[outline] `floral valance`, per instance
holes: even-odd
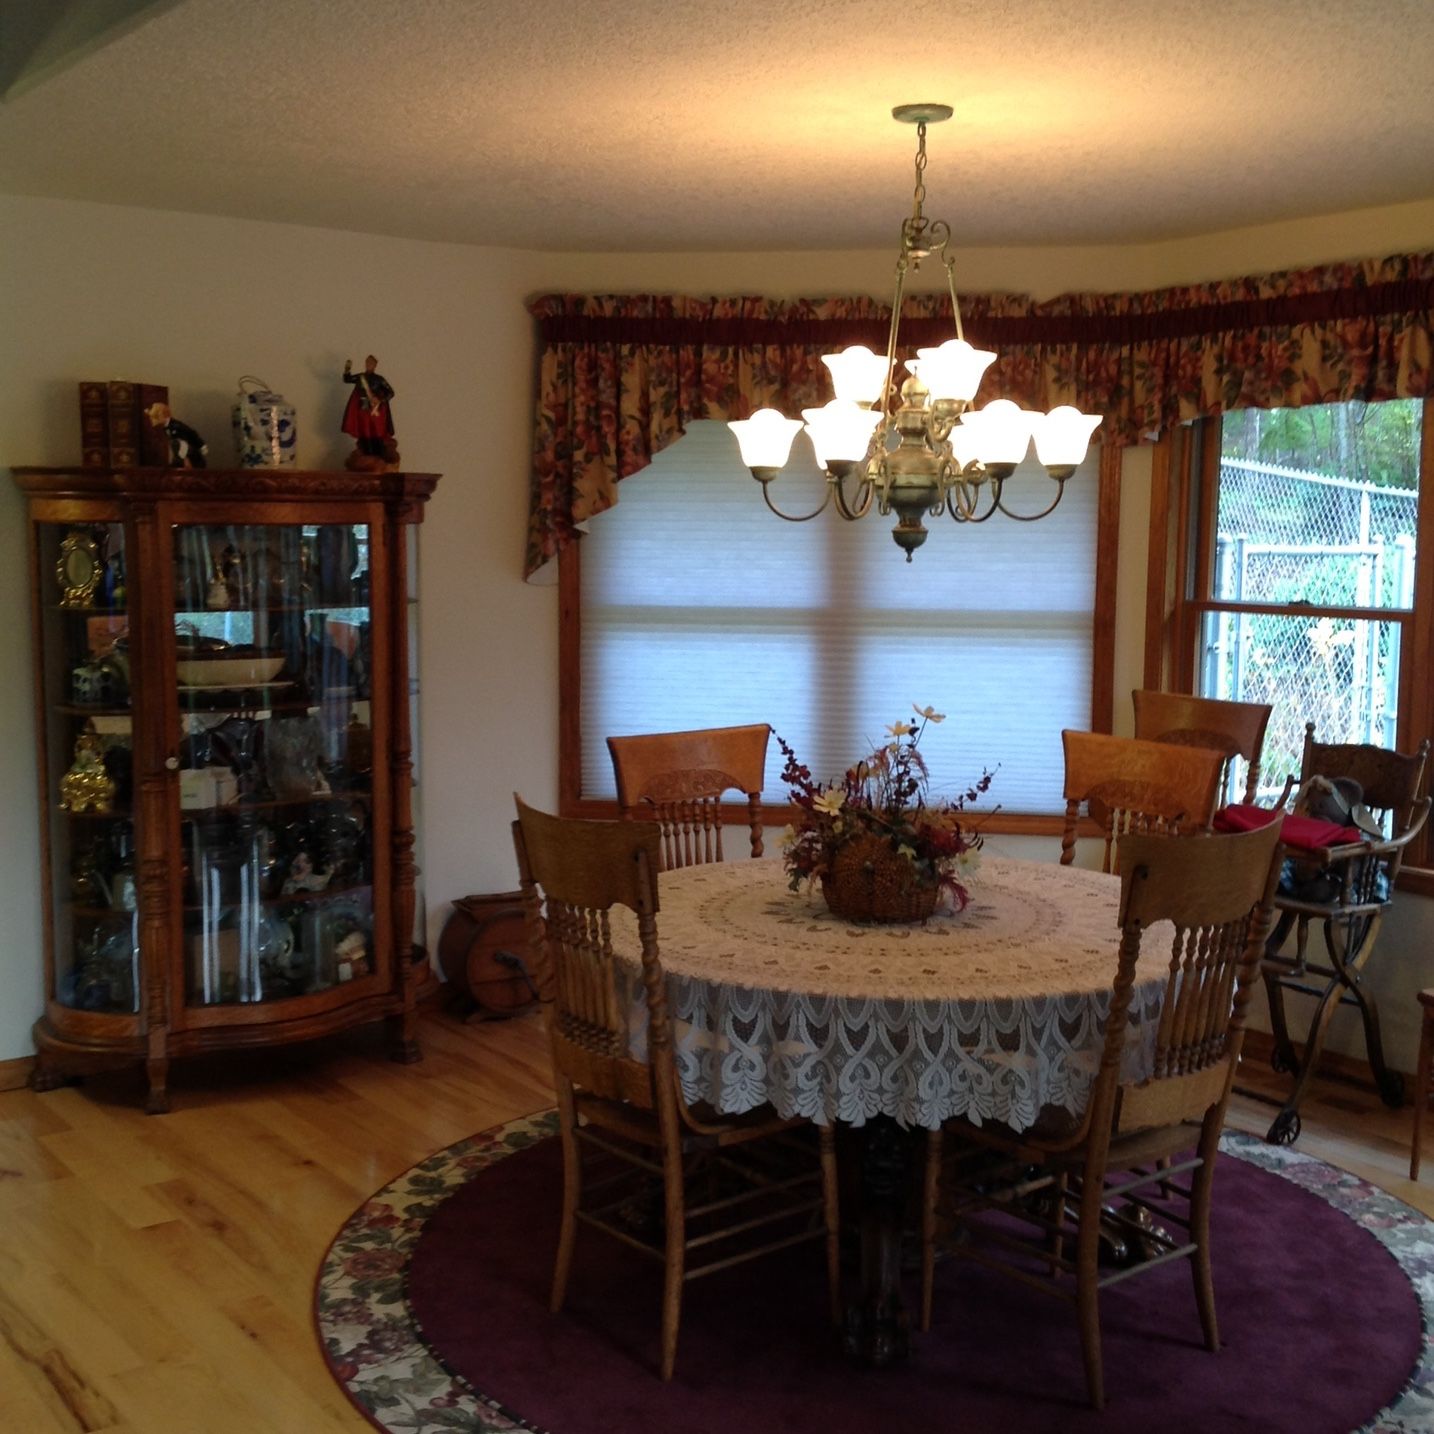
[[[1129,445],[1180,422],[1233,409],[1428,396],[1434,331],[1434,254],[1424,253],[1139,293],[1072,293],[1039,303],[1018,295],[977,295],[961,300],[966,336],[999,354],[982,387],[982,399],[1004,395],[1033,408],[1068,403],[1104,416],[1103,441]],[[830,396],[821,354],[857,342],[884,349],[890,309],[869,297],[798,300],[632,295],[548,295],[530,302],[541,344],[526,570],[529,575],[571,541],[575,525],[617,502],[617,482],[642,468],[694,420],[740,418],[767,404],[793,414]],[[944,294],[908,297],[903,307],[903,357],[952,335],[949,301]]]

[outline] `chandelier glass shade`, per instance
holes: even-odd
[[[996,399],[978,410],[972,406],[982,379],[997,354],[976,348],[964,339],[947,223],[924,215],[927,125],[950,118],[950,106],[914,103],[893,109],[893,118],[917,126],[916,176],[912,212],[903,222],[887,348],[883,356],[862,345],[824,356],[835,396],[822,407],[805,409],[799,421],[768,407],[729,425],[738,440],[743,462],[760,484],[769,509],[788,521],[807,521],[832,505],[843,519],[857,520],[871,511],[898,517],[892,535],[909,560],[928,535],[922,518],[946,513],[958,522],[983,522],[997,513],[1031,522],[1053,511],[1101,419],[1064,405],[1046,413],[1024,410],[1010,400]],[[897,391],[896,372],[902,301],[907,273],[934,254],[945,266],[956,335],[937,346],[919,349]],[[783,512],[772,498],[772,484],[788,461],[795,437],[804,427],[827,479],[822,503],[807,514]],[[1048,505],[1036,512],[1015,512],[1004,502],[1003,487],[1032,445],[1055,487]]]

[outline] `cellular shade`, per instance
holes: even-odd
[[[621,483],[619,505],[593,520],[581,545],[582,789],[586,798],[615,796],[605,738],[609,735],[768,721],[820,779],[836,776],[883,738],[886,725],[927,703],[949,716],[921,739],[936,794],[955,795],[987,767],[1001,766],[989,798],[1009,812],[1055,812],[1063,809],[1061,729],[1089,727],[1098,461],[1091,456],[1068,482],[1061,508],[1036,524],[1016,523],[1000,515],[979,526],[928,518],[933,536],[909,566],[879,514],[847,524],[828,511],[808,524],[783,523],[768,511],[726,425],[700,421],[646,469]],[[805,437],[798,438],[789,469],[772,487],[773,501],[799,513],[819,503],[823,485]],[[1047,504],[1053,485],[1033,461],[1007,481],[1008,502],[1019,511],[1035,511]],[[780,752],[773,742],[764,786],[769,801],[784,800]]]

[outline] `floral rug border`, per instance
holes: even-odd
[[[556,1112],[546,1111],[489,1129],[429,1156],[372,1196],[342,1227],[323,1258],[316,1284],[315,1320],[326,1363],[349,1398],[380,1429],[416,1434],[486,1434],[537,1428],[446,1369],[426,1343],[406,1299],[408,1256],[426,1222],[448,1196],[481,1169],[556,1133]],[[1226,1132],[1221,1149],[1317,1194],[1384,1244],[1409,1279],[1420,1301],[1424,1342],[1421,1360],[1400,1395],[1355,1434],[1434,1434],[1434,1221],[1376,1186],[1319,1159],[1236,1132]]]

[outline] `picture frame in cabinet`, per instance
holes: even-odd
[[[104,576],[104,556],[101,540],[92,529],[71,529],[62,540],[54,574],[61,590],[60,606],[64,608],[91,608]]]

